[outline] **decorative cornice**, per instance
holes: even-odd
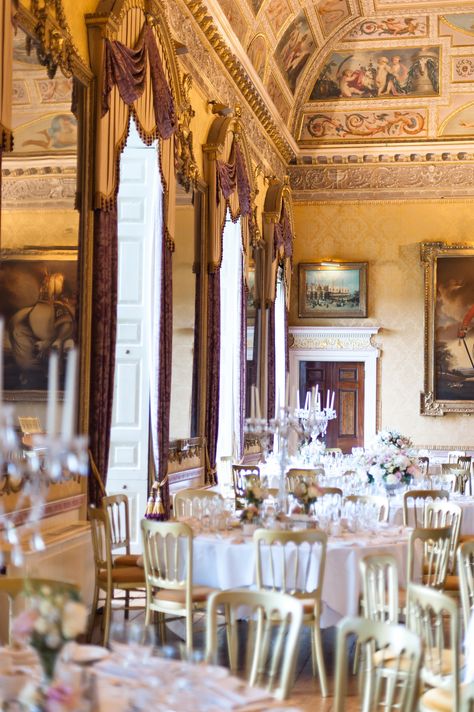
[[[47,209],[73,209],[75,205],[75,200],[77,184],[77,178],[75,169],[31,169],[2,170],[2,208],[9,210],[23,210],[28,208]]]
[[[180,465],[183,460],[198,458],[200,455],[203,445],[202,437],[195,437],[197,438],[192,438],[170,441],[168,460],[171,464],[176,462]]]
[[[295,155],[290,145],[280,132],[266,104],[239,59],[230,49],[227,43],[214,22],[207,7],[202,0],[184,0],[186,6],[192,15],[214,51],[221,61],[252,110],[264,128],[269,137],[285,161],[289,162],[295,159]]]
[[[413,197],[414,193],[420,198],[420,190],[423,189],[423,198],[465,197],[474,196],[474,160],[468,161],[464,159],[445,163],[426,162],[420,163],[351,165],[345,164],[321,166],[291,166],[289,170],[290,182],[294,201],[314,201],[350,199],[383,199]]]
[[[182,81],[182,102],[181,113],[178,120],[178,127],[175,138],[175,163],[177,180],[184,188],[188,192],[196,183],[199,177],[199,169],[194,155],[193,134],[190,126],[195,114],[190,102],[189,93],[192,86],[192,78],[190,74],[184,74]]]
[[[289,329],[289,346],[290,350],[300,350],[353,351],[378,352],[378,347],[373,343],[372,339],[379,331],[379,327],[362,327],[358,328],[346,327],[294,327]]]

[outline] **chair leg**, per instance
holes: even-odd
[[[127,620],[129,619],[130,607],[130,591],[126,589],[125,594],[125,602],[124,615],[124,619]]]
[[[322,646],[321,633],[319,626],[319,621],[315,621],[312,626],[312,638],[313,648],[312,652],[313,656],[313,665],[316,660],[318,674],[321,690],[322,697],[328,697],[328,688],[326,672]]]
[[[166,620],[165,613],[159,612],[158,613],[158,625],[160,636],[160,638],[162,645],[166,644],[167,639],[166,626]]]
[[[107,595],[104,610],[104,626],[103,645],[108,646],[110,629],[112,606],[112,599],[110,595]]]
[[[192,652],[193,648],[193,616],[191,612],[190,614],[186,615],[186,647],[187,651]]]
[[[87,635],[87,639],[90,644],[92,638],[95,621],[97,611],[99,596],[99,589],[97,584],[94,589],[94,593],[92,605],[90,613],[89,624]]]

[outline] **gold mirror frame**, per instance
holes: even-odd
[[[32,0],[30,11],[18,2],[15,7],[14,21],[25,33],[29,39],[31,51],[36,51],[40,64],[46,67],[49,78],[54,77],[59,66],[66,76],[74,76],[74,100],[78,121],[77,164],[77,182],[75,206],[79,213],[78,256],[79,306],[78,339],[80,349],[79,358],[80,367],[79,380],[80,397],[77,424],[79,432],[87,432],[89,415],[90,369],[90,329],[92,309],[92,291],[91,287],[93,222],[92,203],[92,145],[91,141],[92,97],[91,91],[93,76],[90,70],[81,59],[72,39],[60,0]]]
[[[438,341],[438,346],[443,346],[446,370],[442,372],[437,364],[436,332],[440,324],[438,317],[439,293],[443,287],[438,270],[442,259],[443,265],[441,278],[445,280],[448,276],[447,266],[457,267],[458,293],[462,286],[464,277],[471,280],[474,272],[474,244],[433,242],[421,244],[421,260],[424,270],[424,389],[420,398],[420,414],[430,416],[442,416],[449,413],[468,414],[474,413],[474,399],[458,398],[447,398],[445,394],[449,391],[455,396],[465,389],[464,379],[468,377],[463,371],[474,370],[469,360],[474,358],[471,347],[462,344],[462,340],[456,345],[456,330],[462,321],[465,305],[459,308],[459,319],[445,328],[445,336],[458,351],[454,355],[450,350],[447,342]],[[448,369],[455,358],[455,364],[460,363],[461,355],[468,369],[452,366]],[[457,258],[458,262],[449,264],[446,260],[452,260]],[[468,262],[463,265],[467,257]]]

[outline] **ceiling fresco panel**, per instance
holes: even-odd
[[[268,81],[267,88],[268,93],[272,101],[285,123],[287,123],[289,118],[291,108],[289,103],[285,97],[283,91],[274,75],[270,74]]]
[[[220,5],[235,34],[243,46],[248,31],[249,27],[245,17],[235,1],[236,0],[219,0]]]
[[[429,16],[420,16],[416,17],[405,15],[380,18],[376,17],[364,18],[364,20],[356,25],[343,37],[343,41],[362,41],[382,39],[394,39],[411,37],[415,38],[427,37],[429,32]]]
[[[474,138],[474,102],[471,102],[452,113],[443,123],[440,128],[440,135],[445,137],[462,138]]]
[[[327,37],[346,20],[351,16],[351,11],[349,6],[347,0],[315,0],[314,4],[321,26],[324,35]]]
[[[264,75],[267,62],[268,50],[267,42],[263,34],[259,34],[251,40],[247,52],[249,58],[259,77],[263,80]]]
[[[309,101],[333,101],[337,99],[367,99],[372,100],[384,97],[412,98],[422,96],[437,96],[439,92],[439,83],[440,47],[407,47],[390,49],[386,48],[357,50],[353,52],[336,51],[330,54],[317,78],[309,97]]]
[[[304,114],[302,119],[299,137],[300,144],[329,143],[345,141],[365,141],[374,139],[395,141],[427,137],[428,118],[427,109],[411,109],[404,111],[383,108],[375,111],[352,111],[336,110],[320,111]]]
[[[298,78],[315,48],[315,41],[305,13],[301,11],[291,23],[283,34],[277,46],[274,56],[276,62],[283,76],[291,91],[294,92]]]
[[[474,36],[474,13],[466,13],[462,14],[450,14],[444,15],[441,19],[447,24],[454,29],[459,30],[469,35]]]
[[[266,8],[266,16],[271,29],[275,36],[278,36],[286,22],[292,14],[292,11],[287,0],[270,0]]]

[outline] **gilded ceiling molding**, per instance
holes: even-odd
[[[285,161],[289,162],[296,157],[291,147],[277,127],[273,118],[270,113],[264,100],[260,95],[239,59],[230,49],[215,24],[206,6],[202,0],[184,0],[185,4],[216,54],[223,64],[252,110],[257,117],[275,146]]]
[[[346,164],[322,166],[290,166],[289,173],[294,202],[317,202],[331,200],[425,198],[445,198],[468,197],[474,195],[474,161],[461,161],[446,163],[419,163],[350,165]]]
[[[178,127],[175,136],[175,165],[177,180],[184,188],[188,193],[192,186],[196,186],[199,179],[199,169],[194,155],[193,140],[193,135],[190,124],[195,115],[195,112],[190,104],[189,93],[192,86],[192,78],[190,74],[184,74],[182,82],[182,99],[181,112],[178,118]]]

